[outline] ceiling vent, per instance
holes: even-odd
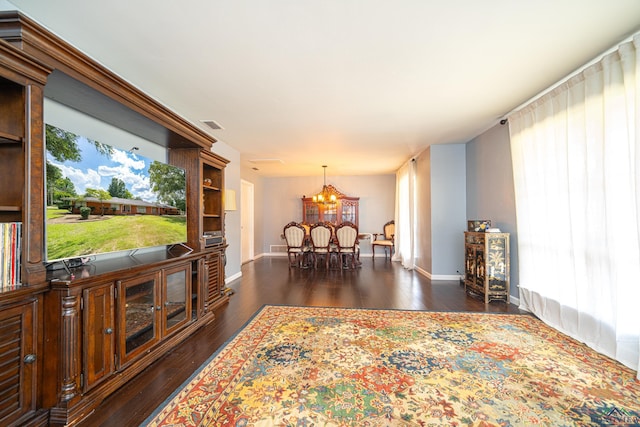
[[[269,164],[285,164],[283,163],[285,162],[280,159],[272,158],[267,158],[263,159],[255,159],[247,160],[251,163],[256,164],[264,164],[262,165]]]
[[[220,124],[213,120],[202,120],[200,121],[211,128],[211,129],[216,130],[222,130],[224,129]]]

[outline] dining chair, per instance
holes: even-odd
[[[395,222],[392,220],[386,223],[383,227],[383,233],[378,233],[374,234],[374,239],[371,244],[372,248],[372,252],[373,260],[375,257],[375,251],[376,247],[382,247],[385,253],[385,258],[386,260],[388,250],[390,258],[393,255],[394,251]]]
[[[358,237],[358,229],[356,225],[350,222],[343,222],[336,227],[335,232],[337,243],[337,247],[340,261],[341,261],[344,268],[348,268],[349,264],[352,269],[356,267],[359,250]],[[350,264],[346,262],[348,258],[351,260]]]
[[[318,256],[324,256],[325,260],[325,267],[329,269],[331,253],[332,253],[332,230],[326,223],[318,223],[311,226],[310,232],[311,246],[311,252],[313,255],[314,267],[317,268]]]
[[[305,228],[298,223],[293,221],[285,225],[283,232],[287,246],[287,251],[289,262],[289,267],[296,265],[302,268],[305,255],[309,253],[309,248],[306,243],[306,235]],[[292,260],[292,254],[293,256],[293,263]]]

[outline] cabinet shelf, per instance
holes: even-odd
[[[0,205],[0,211],[9,212],[19,212],[21,211],[21,207],[20,206],[16,206]]]
[[[0,131],[0,144],[13,144],[22,143],[23,138],[20,136],[15,135],[8,133]]]
[[[202,238],[203,235],[212,232],[223,232],[224,224],[223,225],[224,212],[223,208],[224,172],[228,160],[220,157],[209,151],[188,148],[182,149],[177,148],[169,151],[169,162],[188,171],[187,193],[194,196],[187,198],[188,246],[202,250],[209,249],[206,240]]]

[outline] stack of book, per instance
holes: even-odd
[[[21,239],[22,227],[22,222],[10,222],[8,223],[1,223],[0,232],[0,244],[2,249],[0,257],[0,284],[3,289],[12,289],[19,285],[21,280],[21,265],[20,258],[22,237]]]

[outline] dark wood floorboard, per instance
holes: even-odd
[[[379,308],[446,311],[500,312],[519,313],[517,306],[494,301],[486,306],[480,298],[467,296],[458,281],[432,281],[416,272],[403,269],[398,263],[380,259],[363,258],[361,267],[354,271],[289,269],[286,258],[265,257],[246,264],[242,268],[242,277],[229,285],[235,292],[229,303],[216,311],[216,318],[214,322],[200,329],[179,346],[142,372],[132,381],[105,400],[80,426],[105,426],[124,427],[139,425],[214,352],[234,335],[263,304],[367,308]]]

